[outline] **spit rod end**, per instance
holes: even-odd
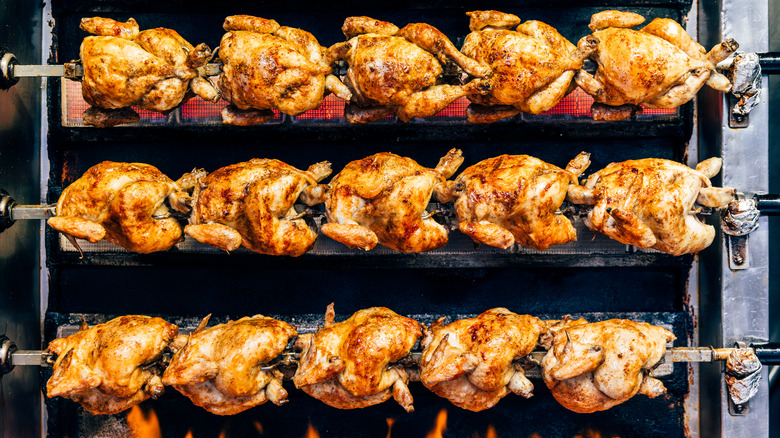
[[[12,53],[0,51],[0,89],[5,90],[16,84],[20,79],[14,75],[14,66],[18,64],[16,57]]]
[[[14,221],[11,216],[11,210],[16,203],[14,199],[4,190],[0,187],[0,233],[1,233],[12,225],[13,225]]]
[[[14,366],[12,362],[12,356],[15,351],[17,351],[17,347],[16,344],[4,335],[0,335],[0,378],[4,375],[9,373],[13,370]]]

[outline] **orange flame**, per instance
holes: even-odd
[[[388,432],[387,433],[386,438],[391,438],[391,433],[392,427],[396,420],[393,418],[387,418],[386,420],[388,428]]]
[[[130,436],[134,438],[162,438],[162,434],[160,428],[158,418],[154,410],[150,410],[146,415],[136,404],[131,409],[126,418],[126,421],[130,430]]]
[[[308,428],[306,434],[303,438],[320,438],[320,436],[318,432],[313,426],[310,422]]]
[[[194,438],[194,437],[191,430],[188,430],[186,436],[185,434],[185,438]]]
[[[259,421],[255,420],[253,424],[259,435],[264,435],[264,430],[262,425]]]
[[[495,428],[491,425],[489,425],[485,436],[487,438],[498,438],[497,432],[496,432]]]
[[[219,437],[220,438],[227,438],[227,434],[226,429],[224,426],[220,432]]]
[[[426,435],[426,438],[443,438],[443,432],[446,431],[447,415],[446,409],[442,409],[438,414],[436,419],[434,428]]]

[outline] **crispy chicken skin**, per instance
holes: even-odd
[[[350,163],[338,174],[332,178],[325,205],[329,223],[323,225],[322,230],[324,234],[352,248],[371,249],[378,243],[400,252],[421,252],[439,248],[448,242],[448,230],[433,219],[426,209],[435,188],[454,173],[463,161],[460,150],[452,149],[440,161],[435,169],[425,168],[410,158],[400,156],[390,153],[379,153]]]
[[[194,194],[195,200],[189,226],[185,226],[185,233],[199,241],[231,252],[242,245],[259,253],[275,255],[300,256],[311,248],[316,240],[317,234],[295,210],[294,204],[299,198],[310,206],[321,202],[326,186],[320,186],[316,183],[331,174],[330,162],[315,163],[305,172],[276,159],[252,159],[252,160],[223,167],[200,179]]]
[[[557,401],[569,410],[581,413],[589,413],[608,409],[626,401],[639,392],[653,398],[666,392],[663,383],[647,374],[664,356],[667,343],[677,339],[668,329],[641,322],[616,319],[593,323],[581,319],[574,321],[557,321],[551,324],[548,334],[542,337],[542,345],[549,350],[541,362],[543,379]]]
[[[574,88],[574,75],[582,67],[583,61],[595,50],[598,42],[593,36],[586,36],[575,46],[550,26],[540,21],[527,21],[522,23],[518,16],[497,11],[473,11],[467,13],[470,17],[470,33],[466,38],[461,50],[465,55],[490,66],[492,73],[487,79],[491,89],[485,94],[473,94],[468,97],[473,102],[467,110],[468,120],[473,123],[489,123],[515,115],[522,111],[537,114],[550,109]]]
[[[480,78],[491,72],[487,65],[477,62],[459,52],[446,36],[433,26],[421,23],[409,24],[401,29],[390,23],[363,16],[346,18],[342,30],[348,41],[333,45],[326,52],[326,57],[330,63],[342,59],[347,62],[348,68],[344,82],[351,91],[352,99],[345,109],[345,117],[352,123],[368,123],[394,113],[404,122],[413,118],[432,116],[460,97],[486,92],[488,85],[480,79],[475,79],[464,85],[448,85],[438,83],[443,70],[442,64],[451,61],[458,65],[468,74]]]
[[[82,84],[82,93],[86,102],[93,106],[85,112],[83,123],[102,127],[139,120],[138,114],[127,107],[134,106],[153,111],[166,112],[181,104],[187,97],[187,92],[191,90],[206,100],[216,101],[219,95],[209,81],[199,73],[198,68],[204,66],[211,56],[210,49],[204,44],[193,46],[172,29],[160,28],[139,31],[137,22],[131,18],[125,23],[99,17],[82,18],[81,29],[96,35],[84,38],[80,50],[80,56],[84,69]]]
[[[182,212],[187,211],[186,201],[188,197],[179,183],[173,181],[153,166],[141,163],[125,163],[104,161],[88,169],[83,176],[63,190],[56,207],[57,215],[46,221],[50,226],[72,238],[78,238],[96,242],[104,238],[133,252],[146,253],[166,250],[181,240],[182,234],[181,226],[170,214],[164,202],[169,199],[171,208]]]
[[[399,315],[384,307],[377,307],[360,310],[343,322],[334,323],[335,314],[332,302],[327,309],[324,326],[314,334],[305,334],[298,337],[295,346],[302,351],[299,365],[293,379],[295,387],[331,406],[342,409],[362,408],[384,402],[392,396],[407,412],[413,412],[412,397],[407,386],[409,378],[402,365],[389,365],[407,356],[422,333],[420,324],[416,321]]]
[[[477,242],[505,249],[516,243],[540,250],[545,250],[551,246],[576,240],[576,231],[568,218],[556,212],[566,198],[571,186],[578,186],[578,177],[589,165],[589,153],[582,152],[563,169],[527,155],[504,155],[484,160],[466,169],[454,181],[446,181],[436,187],[436,196],[442,202],[454,202],[460,231],[469,236]]]
[[[424,349],[418,364],[422,383],[436,394],[449,400],[457,406],[473,411],[481,411],[492,407],[511,391],[526,398],[532,395],[533,385],[525,376],[522,367],[514,362],[532,352],[537,344],[540,335],[546,331],[546,324],[536,317],[515,314],[504,308],[496,308],[487,311],[474,318],[458,320],[443,326],[443,317],[426,330],[420,344]]]
[[[288,323],[259,315],[255,315],[207,328],[208,320],[207,316],[197,329],[187,336],[181,336],[184,347],[175,353],[162,378],[163,383],[174,387],[194,403],[212,413],[220,415],[233,415],[264,403],[269,400],[278,406],[287,402],[287,392],[282,386],[282,374],[277,370],[261,370],[272,360],[281,354],[291,338],[297,335],[296,329]]]
[[[584,185],[569,192],[573,202],[595,205],[584,221],[588,227],[622,243],[635,245],[642,248],[650,247],[674,255],[698,252],[711,244],[715,235],[714,227],[703,223],[694,213],[694,202],[709,207],[724,207],[733,199],[736,189],[712,187],[709,179],[718,173],[722,162],[721,158],[711,158],[698,164],[695,170],[671,160],[648,158],[611,164],[589,176]]]
[[[245,15],[226,17],[223,27],[227,32],[221,40],[219,54],[223,64],[223,71],[219,81],[219,88],[224,99],[231,103],[222,113],[224,123],[245,126],[264,122],[273,118],[273,108],[289,115],[297,115],[320,106],[327,90],[348,101],[351,96],[340,80],[331,74],[331,68],[323,57],[324,50],[313,35],[300,29],[281,26],[274,20]]]
[[[47,397],[62,396],[78,402],[88,411],[94,414],[114,414],[127,409],[151,397],[156,398],[163,393],[164,389],[161,379],[162,370],[153,365],[177,335],[178,328],[160,318],[134,315],[117,318],[105,323],[88,328],[84,325],[78,333],[52,341],[46,350],[57,356],[52,376],[47,383]]]
[[[716,65],[736,50],[739,45],[733,40],[727,40],[714,47],[709,53],[691,38],[677,22],[666,18],[657,18],[639,31],[630,29],[646,21],[643,16],[634,13],[609,10],[594,14],[589,27],[594,31],[593,36],[599,41],[598,46],[592,57],[599,65],[594,76],[582,69],[577,73],[576,82],[587,93],[594,97],[593,116],[598,120],[619,120],[642,112],[640,105],[650,108],[674,108],[691,100],[704,84],[727,93],[731,88],[731,83],[725,76],[715,71]]]

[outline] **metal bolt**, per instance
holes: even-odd
[[[744,263],[744,259],[742,255],[738,252],[734,252],[732,256],[732,261],[737,265],[741,265]]]

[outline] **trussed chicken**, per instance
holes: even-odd
[[[120,317],[88,329],[84,323],[79,332],[64,338],[56,339],[49,344],[47,351],[57,356],[52,376],[47,383],[47,397],[62,396],[78,402],[88,411],[94,414],[114,414],[127,409],[151,397],[156,398],[162,394],[164,389],[161,377],[163,367],[158,365],[160,357],[179,332],[176,326],[156,317],[131,315]]]
[[[667,343],[677,339],[670,331],[664,328],[641,322],[617,319],[588,324],[583,318],[575,321],[558,321],[550,326],[550,330],[542,340],[543,346],[549,350],[541,362],[543,379],[557,401],[566,408],[575,412],[587,413],[605,410],[626,401],[638,393],[654,398],[665,393],[666,389],[661,381],[651,377],[648,373],[664,356]]]
[[[491,66],[492,74],[486,79],[490,86],[489,92],[483,95],[470,95],[469,99],[473,102],[467,109],[468,120],[473,123],[489,123],[525,112],[537,114],[552,108],[575,87],[573,82],[575,74],[582,66],[583,62],[596,48],[598,41],[592,36],[583,37],[576,47],[549,25],[538,21],[527,21],[523,24],[517,16],[497,11],[469,11],[471,33],[467,36],[461,50],[465,55]]]
[[[448,85],[438,82],[444,70],[442,65],[452,60],[467,73],[478,78],[484,77],[490,73],[489,67],[460,53],[445,35],[431,25],[420,23],[409,24],[400,30],[393,24],[368,17],[348,17],[341,30],[349,40],[332,46],[326,51],[326,57],[331,63],[343,58],[349,66],[344,82],[352,91],[352,101],[345,107],[345,117],[352,123],[365,123],[375,121],[394,113],[404,122],[417,117],[432,116],[460,97],[487,92],[489,84],[481,79],[475,79],[464,85]]]
[[[255,315],[207,328],[209,317],[205,318],[194,332],[180,336],[176,343],[186,344],[173,357],[162,378],[163,383],[174,387],[197,405],[217,415],[233,415],[264,403],[269,400],[278,406],[287,402],[287,392],[282,386],[283,375],[277,369],[267,370],[260,369],[282,353],[291,338],[297,335],[296,329],[288,323],[259,315]]]
[[[130,106],[136,106],[147,110],[166,112],[178,106],[189,97],[187,93],[191,90],[204,99],[216,102],[219,97],[214,87],[199,69],[207,63],[211,56],[210,48],[204,44],[194,47],[174,30],[165,28],[148,29],[140,32],[137,22],[131,18],[125,24],[107,18],[93,17],[82,19],[80,28],[95,35],[85,38],[81,45],[80,56],[83,66],[82,93],[86,102],[93,106],[84,113],[84,124],[102,127],[137,121],[139,116]]]
[[[648,158],[611,164],[588,177],[584,186],[574,187],[570,190],[569,197],[574,203],[595,205],[584,220],[588,227],[622,243],[635,245],[641,248],[653,248],[674,255],[698,252],[711,244],[715,235],[714,227],[703,223],[696,214],[695,203],[708,207],[725,207],[734,197],[735,189],[712,187],[709,179],[719,172],[722,162],[721,158],[711,158],[698,164],[694,170],[682,164],[668,160]]]
[[[540,250],[545,250],[551,246],[577,240],[576,232],[568,217],[556,213],[566,197],[570,187],[578,185],[578,178],[590,164],[588,153],[582,152],[563,169],[527,155],[503,155],[482,161],[468,168],[453,181],[446,181],[435,188],[437,197],[442,202],[454,202],[460,231],[469,236],[477,242],[505,249],[516,243]]]
[[[331,74],[331,68],[323,57],[324,50],[313,35],[303,30],[279,25],[275,20],[245,15],[228,16],[222,26],[227,33],[222,38],[218,52],[223,63],[223,72],[219,81],[219,87],[223,98],[232,104],[222,111],[223,123],[246,126],[265,122],[273,118],[273,108],[289,115],[297,115],[320,106],[327,90],[346,100],[350,99],[351,93],[337,77]]]
[[[187,213],[189,197],[184,191],[189,180],[186,175],[176,183],[151,165],[140,163],[124,163],[104,161],[88,169],[83,176],[63,190],[56,207],[56,215],[46,222],[53,228],[65,234],[76,246],[74,238],[85,239],[94,243],[104,238],[133,252],[146,253],[167,250],[182,239],[181,225],[171,216],[164,202],[168,200],[172,209]]]
[[[426,209],[435,188],[454,173],[463,161],[460,150],[452,149],[439,162],[435,169],[425,168],[410,158],[400,156],[390,153],[379,153],[350,163],[332,179],[325,205],[329,223],[323,225],[322,230],[324,234],[352,248],[371,249],[378,243],[400,252],[420,252],[439,248],[448,242],[448,230],[433,219]]]
[[[413,400],[407,386],[409,379],[403,365],[389,365],[407,356],[418,339],[422,335],[420,325],[417,321],[399,315],[384,307],[377,307],[360,310],[343,322],[334,323],[334,310],[332,302],[327,309],[324,326],[314,334],[305,334],[298,337],[295,346],[302,351],[299,365],[293,379],[296,387],[331,406],[342,409],[363,408],[384,402],[392,396],[408,413],[413,411]]]
[[[677,22],[666,18],[657,18],[639,31],[630,29],[646,21],[644,17],[634,13],[609,10],[593,14],[589,28],[594,31],[593,35],[599,42],[593,58],[599,65],[594,76],[583,70],[578,71],[576,83],[596,100],[592,108],[593,118],[599,120],[620,120],[641,113],[640,104],[649,108],[675,108],[691,100],[704,84],[723,92],[731,91],[731,83],[725,76],[715,71],[716,65],[736,50],[739,45],[731,38],[715,46],[708,54],[701,45],[694,41]]]
[[[309,205],[321,204],[327,186],[316,184],[331,173],[330,162],[315,163],[304,172],[276,159],[252,159],[252,160],[223,167],[200,179],[194,194],[195,200],[189,226],[185,226],[185,233],[199,241],[231,252],[242,245],[252,250],[263,254],[296,256],[302,255],[312,247],[318,234],[294,208],[294,203],[299,199]]]
[[[440,319],[425,331],[421,344],[424,350],[418,364],[422,383],[438,395],[446,398],[459,407],[473,411],[480,411],[492,407],[511,391],[526,398],[532,395],[533,385],[525,376],[522,366],[515,361],[533,352],[540,335],[546,331],[546,324],[536,317],[515,314],[504,308],[494,308],[474,318],[464,319],[442,326],[444,318]]]

